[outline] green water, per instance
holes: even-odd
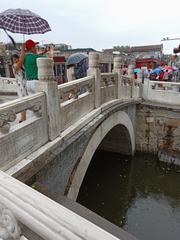
[[[156,156],[150,155],[138,154],[131,159],[126,156],[101,151],[97,151],[92,160],[87,172],[78,197],[78,202],[115,224],[121,227],[141,240],[180,240],[180,173],[178,167],[159,162]]]

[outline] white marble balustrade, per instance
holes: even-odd
[[[95,107],[94,99],[95,95],[94,83],[95,79],[93,76],[89,76],[84,78],[72,81],[58,86],[59,97],[60,101],[61,121],[61,128],[62,132],[64,130],[79,120],[88,113],[92,111]]]
[[[11,101],[0,105],[0,169],[6,169],[22,159],[40,147],[48,141],[47,124],[46,102],[45,93],[38,93],[33,95]],[[21,123],[16,120],[17,116],[20,112],[30,110],[32,116],[27,118],[27,120]]]
[[[149,101],[163,103],[170,104],[179,105],[180,99],[180,83],[178,82],[157,81],[151,81],[147,79],[145,79],[143,89],[143,97],[144,99]]]
[[[25,237],[21,235],[21,231],[19,225],[19,223],[24,225],[28,227],[31,231],[40,237],[45,240],[65,240],[69,239],[76,240],[80,240],[84,239],[91,240],[118,240],[118,238],[109,233],[92,223],[68,209],[52,200],[21,182],[11,177],[4,172],[0,171],[0,203],[4,203],[0,205],[0,239],[5,240],[27,240]]]
[[[0,93],[6,94],[4,93],[10,93],[17,94],[17,82],[15,78],[8,78],[0,77]]]
[[[102,73],[101,76],[101,104],[105,103],[107,102],[118,98],[117,86],[118,84],[118,74],[116,73]]]
[[[0,169],[7,169],[28,156],[48,141],[52,141],[63,134],[63,132],[95,109],[99,108],[101,105],[110,101],[119,99],[123,100],[138,99],[140,96],[140,84],[137,80],[135,83],[131,76],[121,76],[121,58],[115,58],[115,67],[113,73],[100,74],[98,53],[93,53],[89,55],[90,61],[88,73],[87,77],[79,79],[57,86],[53,76],[53,63],[52,59],[44,58],[38,60],[39,87],[36,94],[22,98],[17,99],[0,105]],[[33,117],[27,118],[27,120],[19,124],[17,118],[17,116],[20,112],[30,110],[34,113]]]
[[[127,76],[122,76],[122,80],[121,89],[122,99],[128,99],[132,98],[132,93],[133,81],[135,80]]]
[[[39,85],[36,94],[0,104],[0,168],[3,172],[22,160],[28,162],[28,156],[45,144],[62,136],[65,131],[69,131],[70,127],[94,111],[100,111],[101,105],[113,100],[129,100],[140,98],[140,82],[135,83],[131,77],[122,77],[121,72],[121,58],[115,59],[115,72],[101,75],[99,65],[99,58],[97,53],[91,53],[88,76],[84,78],[76,80],[57,86],[53,76],[53,60],[46,58],[38,59],[38,65]],[[20,240],[27,239],[21,233],[18,224],[21,223],[42,239],[51,240],[60,240],[71,239],[78,240],[82,239],[97,240],[101,239],[106,240],[116,240],[117,238],[109,233],[41,194],[15,179],[0,171],[0,240],[13,239]],[[18,123],[17,119],[17,115],[24,111],[29,111],[33,114],[22,123]],[[4,222],[3,214],[8,212],[9,222]]]

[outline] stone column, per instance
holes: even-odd
[[[122,84],[122,67],[121,69],[122,65],[122,58],[120,57],[116,57],[115,56],[114,61],[113,73],[117,73],[118,75],[117,91],[117,98],[120,99],[122,95],[121,92],[122,94],[122,86],[121,88]]]
[[[53,140],[60,135],[61,128],[60,113],[60,102],[59,97],[57,84],[54,77],[54,72],[53,68],[54,64],[53,59],[49,58],[39,58],[37,59],[38,71],[39,87],[38,91],[43,91],[46,93],[47,105],[47,110],[48,120],[47,118],[48,124],[47,122],[49,133],[49,140]]]
[[[144,79],[144,84],[142,86],[143,90],[142,88],[142,98],[146,100],[148,99],[149,84],[149,79],[147,78]]]
[[[5,60],[4,60],[5,74],[6,77],[9,78],[10,78],[10,71],[8,62]]]
[[[87,72],[87,75],[90,76],[94,75],[95,77],[95,108],[96,108],[100,107],[101,103],[101,79],[100,64],[100,60],[99,60],[100,58],[98,53],[94,52],[90,52],[89,55],[89,68]]]
[[[128,66],[128,77],[132,78],[131,79],[131,97],[135,96],[134,95],[134,86],[135,88],[134,79],[135,81],[134,74],[135,62],[132,60],[130,64]]]
[[[132,61],[131,62],[128,66],[128,77],[135,79],[134,78],[134,71],[133,71],[135,67],[135,63],[136,62]]]
[[[108,64],[108,72],[111,73],[112,71],[111,67],[112,63],[110,61]]]

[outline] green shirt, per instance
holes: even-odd
[[[38,73],[37,62],[37,58],[42,57],[44,56],[32,53],[28,53],[26,54],[25,55],[24,60],[24,64],[26,75],[27,80],[37,80],[38,78]]]

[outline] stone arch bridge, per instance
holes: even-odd
[[[24,182],[27,182],[33,175],[36,182],[37,181],[49,187],[48,188],[61,193],[67,196],[73,200],[76,200],[80,187],[89,164],[95,151],[99,148],[101,148],[130,155],[133,155],[135,148],[135,137],[134,130],[136,107],[138,101],[121,103],[117,101],[105,104],[103,108],[99,108],[100,112],[95,112],[88,118],[81,119],[81,122],[77,123],[73,131],[73,135],[66,135],[58,140],[54,144],[51,141],[51,147],[44,148],[44,151],[39,153],[40,149],[33,154],[38,154],[28,164],[28,166],[21,168],[20,172],[16,172],[14,176]],[[46,158],[46,164],[43,163]]]
[[[4,204],[0,209],[1,212],[8,208],[11,226],[18,226],[14,214],[19,222],[23,224],[23,238],[17,230],[14,239],[26,239],[28,230],[34,237],[29,239],[114,239],[120,236],[124,239],[135,239],[121,230],[117,235],[108,228],[102,229],[73,213],[56,204],[28,186],[38,182],[66,196],[70,199],[75,200],[87,169],[93,155],[97,148],[101,148],[117,152],[133,155],[135,148],[135,135],[134,131],[135,123],[136,106],[141,100],[142,90],[140,81],[133,82],[133,65],[129,66],[128,76],[122,76],[121,69],[121,58],[115,58],[113,73],[100,73],[99,64],[99,54],[91,53],[89,57],[89,68],[87,77],[57,86],[53,76],[53,63],[51,59],[38,59],[38,70],[39,82],[36,94],[1,104],[0,113],[0,202]],[[1,81],[1,89],[13,88],[14,82],[10,79]],[[28,114],[26,121],[18,123],[18,114],[26,110]],[[83,226],[80,230],[79,225]]]
[[[52,59],[38,59],[38,70],[39,80],[36,94],[4,103],[0,105],[0,239],[9,239],[7,236],[17,240],[34,239],[40,240],[85,239],[119,239],[126,240],[135,238],[127,233],[92,213],[88,215],[86,210],[75,203],[84,176],[94,153],[98,148],[126,154],[133,155],[135,150],[135,134],[136,136],[136,146],[141,150],[157,152],[159,147],[164,148],[170,147],[174,150],[179,150],[179,133],[180,129],[179,106],[175,106],[180,100],[179,88],[180,83],[153,82],[145,79],[144,84],[138,80],[134,82],[133,71],[133,64],[129,65],[128,76],[122,76],[121,68],[122,64],[120,57],[114,58],[114,68],[112,73],[100,73],[99,64],[99,54],[90,52],[88,76],[83,78],[57,86],[53,76],[53,64]],[[30,187],[37,182],[51,190],[60,193],[64,198],[58,204]],[[0,79],[0,90],[14,91],[16,84],[14,79]],[[23,123],[18,122],[19,113],[27,111],[28,118]],[[142,99],[153,103],[149,106],[147,102],[140,105]],[[136,133],[136,126],[137,122],[142,123]],[[6,219],[8,219],[8,224],[4,224]],[[139,107],[139,113],[135,110]],[[21,234],[18,223],[22,230]]]

